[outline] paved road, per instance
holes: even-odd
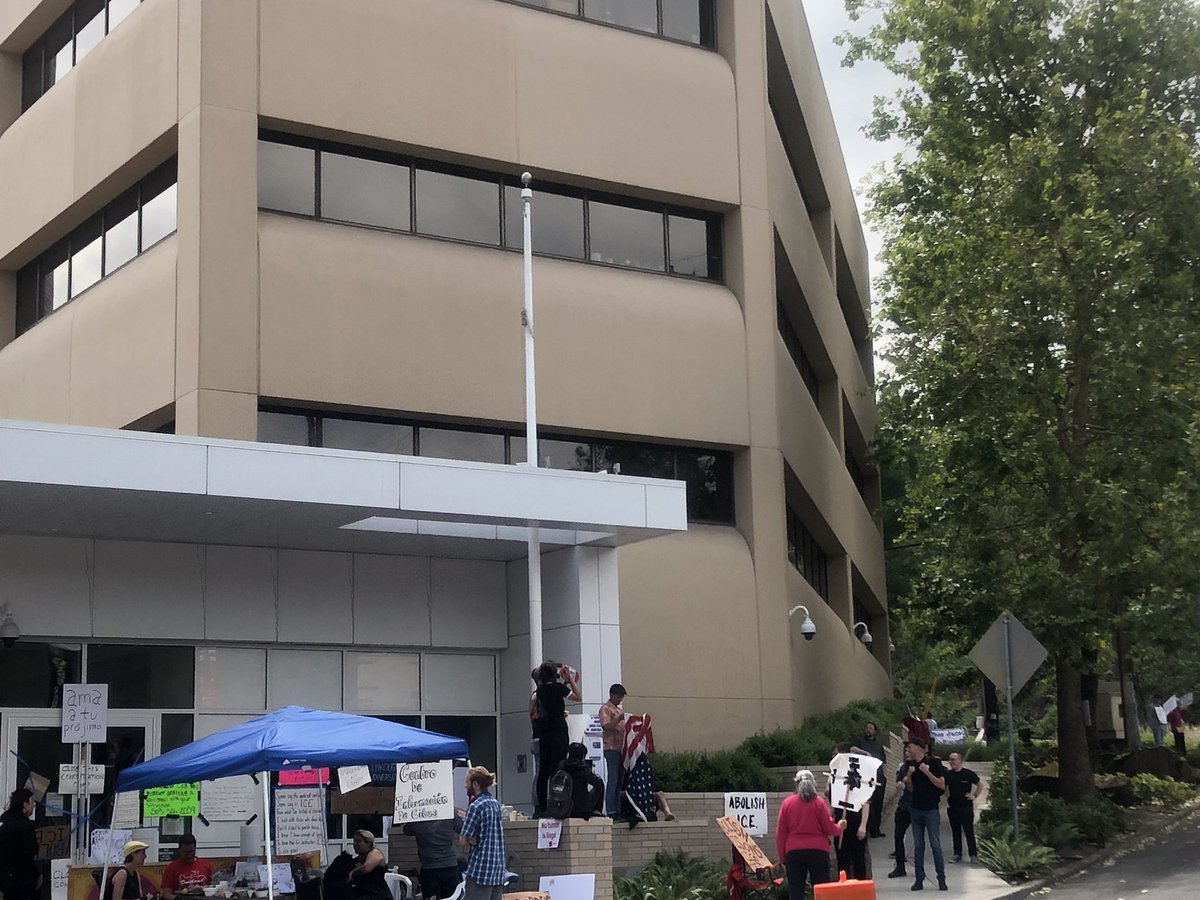
[[[1108,864],[1102,865],[1034,895],[1052,900],[1133,900],[1143,898],[1170,900],[1192,900],[1200,896],[1200,813],[1195,813],[1165,836]]]

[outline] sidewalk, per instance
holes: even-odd
[[[941,812],[942,828],[942,845],[946,862],[946,874],[949,891],[944,893],[938,891],[931,850],[926,846],[925,857],[926,877],[924,890],[919,896],[926,896],[965,897],[971,900],[997,900],[1013,893],[1013,887],[981,865],[967,862],[952,863],[952,838],[944,807]],[[910,830],[905,839],[907,857],[905,877],[892,879],[886,877],[893,867],[894,861],[888,855],[895,848],[891,830],[885,827],[886,837],[869,841],[877,898],[894,897],[912,897],[911,887],[914,881],[912,858],[912,834]]]

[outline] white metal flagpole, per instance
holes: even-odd
[[[531,189],[532,174],[527,172],[522,174],[523,234],[523,273],[524,295],[521,319],[524,331],[525,371],[527,466],[538,467],[537,420],[536,404],[532,266]],[[527,551],[528,561],[530,651],[531,669],[539,666],[543,660],[541,571],[540,560],[540,534],[537,526],[531,523],[528,534]]]
[[[264,832],[265,836],[264,851],[266,859],[268,890],[268,900],[274,900],[274,880],[272,876],[273,872],[270,791],[270,772],[263,771],[262,776],[264,807]]]

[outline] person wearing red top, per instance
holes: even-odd
[[[1184,727],[1185,723],[1185,718],[1181,707],[1177,704],[1167,716],[1167,722],[1171,729],[1174,739],[1177,752],[1182,756],[1186,756],[1186,748]]]
[[[814,778],[810,770],[801,770],[796,773],[797,793],[784,799],[779,812],[776,833],[776,843],[779,862],[785,866],[788,885],[789,900],[805,900],[806,878],[814,885],[830,881],[829,841],[845,828],[845,821],[835,823],[825,800],[819,796]]]
[[[163,872],[161,883],[161,896],[166,900],[173,900],[181,889],[202,887],[209,884],[214,872],[214,866],[210,861],[196,857],[197,848],[196,839],[193,834],[184,834],[179,839],[179,856],[167,864]]]

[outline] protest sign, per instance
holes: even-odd
[[[882,761],[867,755],[845,753],[836,755],[829,765],[832,790],[832,808],[854,811],[859,811],[870,798],[879,782]]]
[[[538,823],[538,834],[537,849],[556,849],[560,844],[562,829],[562,821],[557,819],[540,819]]]
[[[199,811],[199,782],[188,782],[180,784],[150,788],[144,792],[143,807],[142,813],[146,817],[185,816],[196,816]]]
[[[419,821],[453,819],[454,811],[452,776],[453,761],[447,760],[433,763],[398,764],[396,768],[394,819],[397,824]]]
[[[276,852],[282,855],[315,850],[323,850],[326,844],[323,793],[322,788],[281,788],[275,790],[275,830]]]
[[[107,724],[108,684],[63,684],[63,696],[61,739],[63,743],[102,743],[106,741]]]
[[[133,829],[118,829],[98,828],[91,831],[91,842],[88,862],[94,865],[104,865],[106,854],[110,865],[121,865],[124,861],[123,847],[132,837]]]
[[[200,814],[210,821],[246,821],[254,814],[256,797],[255,782],[248,776],[235,776],[203,782],[200,789]]]
[[[369,766],[349,766],[337,768],[339,792],[344,795],[350,793],[360,787],[371,783],[371,772]]]
[[[767,813],[767,798],[765,793],[725,793],[725,816],[736,818],[749,835],[761,837],[766,836],[768,830]]]
[[[68,881],[70,859],[52,859],[50,863],[50,892],[51,900],[67,900],[68,894]]]
[[[735,817],[726,816],[716,819],[717,823],[724,833],[746,862],[749,871],[755,871],[773,868],[770,861],[738,821]]]

